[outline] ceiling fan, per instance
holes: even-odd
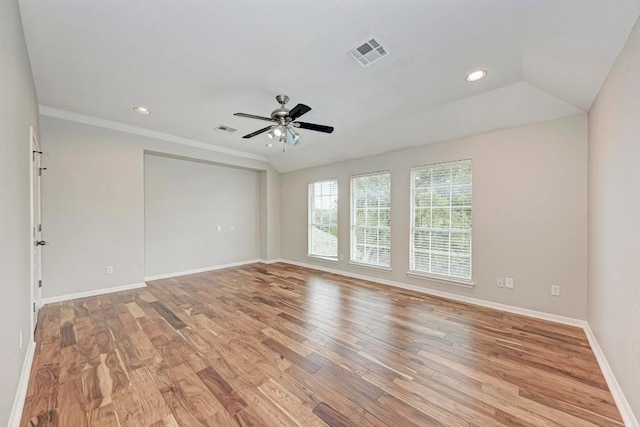
[[[276,139],[283,144],[283,150],[286,145],[296,146],[299,141],[299,134],[295,128],[305,129],[327,133],[333,133],[334,127],[310,123],[297,121],[297,119],[311,110],[311,108],[303,104],[298,104],[290,110],[285,107],[290,98],[286,95],[281,94],[276,96],[276,100],[281,105],[271,113],[271,117],[266,117],[243,113],[235,113],[234,116],[243,117],[273,122],[273,124],[243,136],[245,140],[266,132],[270,139]]]

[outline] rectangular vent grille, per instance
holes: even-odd
[[[363,67],[366,67],[377,61],[387,55],[388,52],[376,39],[372,38],[361,45],[347,52],[348,54]]]
[[[236,129],[223,125],[218,125],[220,126],[216,127],[216,130],[224,131],[230,133],[232,133],[236,131]]]

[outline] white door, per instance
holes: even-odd
[[[42,153],[33,128],[31,126],[30,139],[32,166],[32,191],[31,214],[32,236],[31,240],[32,248],[32,289],[31,293],[32,297],[32,317],[31,332],[34,333],[37,321],[38,311],[42,304],[41,300],[42,290],[41,262],[42,258],[42,248],[46,244],[42,239],[41,214],[41,180],[42,170],[41,161]]]

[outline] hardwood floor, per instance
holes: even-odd
[[[583,330],[284,264],[252,265],[151,282],[146,288],[48,305],[41,310],[37,332],[37,348],[21,424],[40,426],[305,426],[550,426],[623,425]]]

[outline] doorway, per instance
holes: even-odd
[[[31,278],[31,301],[32,305],[31,328],[31,333],[32,339],[37,324],[38,312],[42,304],[42,247],[47,243],[42,240],[41,211],[41,184],[42,168],[41,163],[42,151],[33,126],[30,126],[30,135],[31,181],[31,257],[32,261]]]

